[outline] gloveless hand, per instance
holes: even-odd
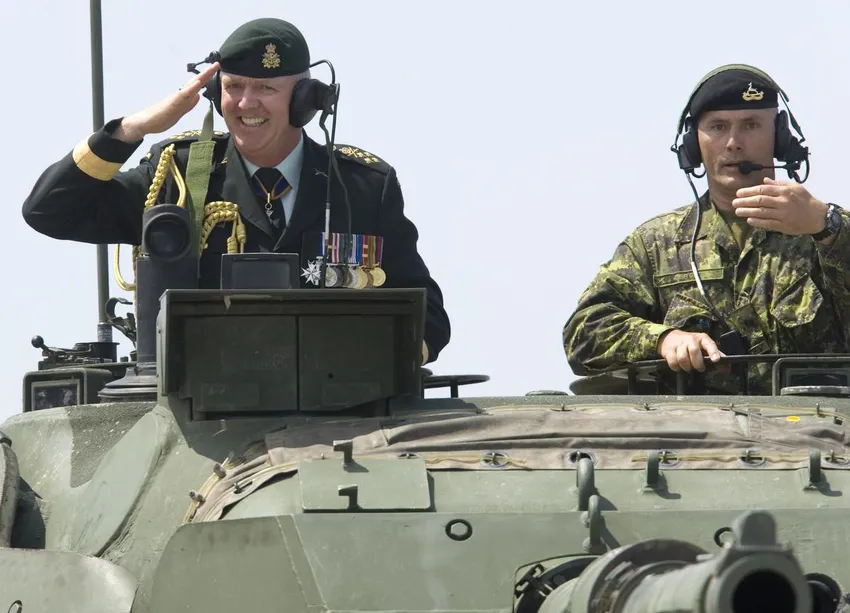
[[[739,189],[732,204],[738,217],[745,217],[751,226],[794,236],[814,234],[825,228],[828,205],[815,198],[799,183],[788,181],[777,181],[765,176],[764,184]]]
[[[712,362],[718,362],[724,355],[710,336],[704,333],[687,332],[675,329],[665,332],[659,339],[657,352],[660,357],[665,359],[669,367],[674,371],[682,370],[689,372],[696,370],[701,372],[706,370],[703,352],[707,355]]]
[[[129,142],[135,142],[141,140],[149,134],[157,134],[170,129],[187,113],[195,107],[200,99],[199,91],[212,77],[219,68],[219,63],[215,62],[197,75],[193,76],[185,86],[146,108],[123,118],[121,125],[114,135],[119,139]]]

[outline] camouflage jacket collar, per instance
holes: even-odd
[[[709,192],[707,191],[699,198],[699,206],[702,212],[697,240],[704,240],[710,236],[720,245],[737,252],[737,247],[728,227],[721,216],[715,208],[711,201]],[[697,209],[692,201],[682,217],[676,232],[675,241],[678,245],[691,242],[697,218]],[[754,246],[760,245],[767,237],[771,233],[760,228],[753,228],[749,241]]]

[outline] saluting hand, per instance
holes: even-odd
[[[128,142],[136,142],[143,139],[146,135],[160,133],[170,129],[187,113],[195,107],[200,99],[199,93],[202,88],[212,77],[219,68],[219,63],[215,62],[197,75],[194,75],[184,87],[146,108],[123,118],[120,126],[115,132],[115,137]]]
[[[799,183],[787,181],[777,181],[765,176],[764,184],[739,189],[732,204],[738,217],[746,217],[749,224],[754,227],[780,232],[787,235],[797,236],[817,233],[825,227],[828,205],[816,199]]]

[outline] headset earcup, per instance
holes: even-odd
[[[775,115],[774,128],[775,139],[774,146],[774,158],[780,161],[787,161],[787,157],[792,140],[794,137],[790,130],[788,116],[784,109]]]
[[[315,116],[317,112],[313,98],[313,89],[311,86],[312,79],[302,79],[295,84],[292,92],[289,109],[289,122],[291,126],[298,128],[306,126]]]
[[[689,117],[685,123],[684,130],[682,134],[682,143],[679,148],[678,154],[680,167],[684,170],[689,170],[698,168],[702,162],[697,133]]]
[[[221,104],[221,90],[220,71],[217,71],[208,82],[204,91],[203,92],[203,96],[212,101],[214,107],[220,116],[222,115]]]

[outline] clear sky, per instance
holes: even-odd
[[[487,373],[491,382],[464,389],[470,395],[521,394],[534,389],[567,389],[573,378],[561,347],[561,330],[583,288],[629,230],[650,217],[689,202],[693,197],[670,149],[681,109],[698,78],[721,63],[746,62],[768,71],[785,89],[812,151],[812,173],[806,185],[820,199],[850,206],[850,194],[840,166],[849,127],[845,114],[850,104],[850,48],[847,44],[848,2],[832,0],[686,3],[677,0],[566,2],[535,0],[511,4],[483,0],[410,2],[391,0],[305,2],[153,0],[138,2],[111,0],[103,3],[106,120],[150,105],[187,81],[186,63],[203,59],[239,24],[260,16],[277,16],[298,24],[310,44],[313,60],[331,59],[342,87],[336,140],[369,150],[396,166],[406,200],[406,212],[420,230],[420,251],[443,290],[453,329],[452,341],[432,368],[438,373]],[[0,367],[0,421],[21,410],[22,375],[36,368],[40,353],[29,342],[38,333],[49,345],[65,347],[97,338],[95,246],[50,240],[25,226],[19,209],[41,172],[92,132],[88,1],[31,0],[5,3],[0,21],[0,53],[4,59],[5,146],[0,148],[5,226],[1,243],[3,342]],[[206,107],[200,104],[168,133],[200,128]],[[148,137],[126,167],[133,165],[165,134]],[[122,273],[131,277],[129,248],[122,249]],[[323,138],[316,121],[306,129],[313,138]],[[132,347],[116,330],[122,356]],[[119,289],[111,272],[112,295],[133,297]],[[313,74],[327,80],[326,66]]]

